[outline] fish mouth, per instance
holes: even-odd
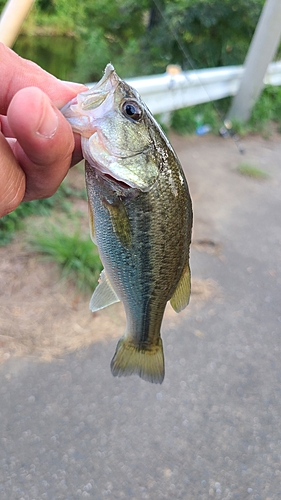
[[[103,117],[106,112],[112,108],[114,99],[114,93],[121,80],[115,72],[114,67],[110,64],[108,64],[101,80],[92,87],[79,94],[66,104],[60,109],[61,112],[70,124],[74,132],[78,133],[83,137],[89,138],[95,131],[96,127],[96,122]]]

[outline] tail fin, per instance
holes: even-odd
[[[164,362],[164,357],[161,337],[158,344],[145,348],[141,346],[137,346],[123,337],[119,341],[117,345],[115,354],[111,362],[111,371],[113,375],[118,377],[136,374],[138,375],[143,379],[152,383],[163,383],[165,373]]]

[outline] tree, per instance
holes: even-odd
[[[86,81],[99,79],[102,71],[107,63],[111,61],[115,66],[117,71],[124,76],[132,76],[141,73],[142,62],[146,56],[141,49],[141,41],[145,34],[146,29],[144,19],[146,2],[142,0],[135,2],[135,0],[117,0],[114,2],[103,0],[88,0],[84,2],[84,10],[82,24],[76,27],[82,41],[78,58],[77,70],[81,79]]]
[[[183,0],[167,0],[161,2],[157,0],[155,5],[159,6],[163,15],[158,17],[158,21],[149,26],[149,33],[148,40],[149,52],[154,58],[162,56],[170,62],[178,63],[187,68],[191,66],[197,68],[236,64],[242,64],[265,0],[235,0]],[[152,12],[155,8],[152,2],[151,8]]]
[[[99,79],[106,64],[112,62],[122,77],[150,74],[164,72],[168,63],[178,63],[185,69],[220,66],[243,63],[262,8],[265,0],[191,0],[118,0],[84,0],[79,2],[75,0],[37,0],[29,18],[33,19],[34,33],[40,25],[41,33],[47,33],[76,36],[77,42],[77,63],[72,76],[85,81],[94,81]],[[0,0],[0,7],[6,2]],[[28,29],[33,25],[29,22]]]
[[[78,71],[84,70],[91,77],[99,78],[102,69],[109,60],[114,63],[117,69],[121,68],[121,75],[126,76],[163,72],[169,63],[177,63],[186,69],[236,64],[242,64],[244,59],[265,0],[223,0],[145,0],[127,0],[112,2],[105,0],[86,1],[83,22],[83,27],[78,27],[84,42]],[[87,64],[91,59],[94,70],[88,73]]]

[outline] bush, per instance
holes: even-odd
[[[266,86],[261,94],[252,111],[251,117],[247,123],[242,123],[237,120],[233,120],[232,126],[233,132],[242,135],[251,132],[258,132],[268,136],[271,134],[272,130],[270,123],[272,121],[278,124],[278,130],[281,131],[281,87],[277,86]],[[230,106],[231,98],[225,98],[215,102],[202,104],[174,111],[171,120],[171,128],[180,134],[195,133],[198,125],[209,124],[213,132],[217,132],[222,127],[224,118]]]
[[[180,134],[191,134],[196,132],[196,128],[201,125],[209,125],[212,131],[217,132],[222,126],[225,112],[224,110],[226,103],[230,100],[226,99],[220,100],[220,106],[214,103],[207,103],[185,108],[177,110],[172,113],[171,124],[171,128]]]

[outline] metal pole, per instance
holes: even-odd
[[[11,47],[14,43],[18,35],[23,22],[33,4],[35,0],[9,0],[6,4],[0,18],[0,42],[2,42],[6,45]]]
[[[268,66],[273,58],[278,46],[281,34],[281,0],[267,0],[264,6],[246,57],[244,67],[244,71],[240,87],[234,99],[226,119],[230,121],[235,118],[243,122],[247,121],[250,117],[252,109],[262,90],[263,86],[263,80]]]

